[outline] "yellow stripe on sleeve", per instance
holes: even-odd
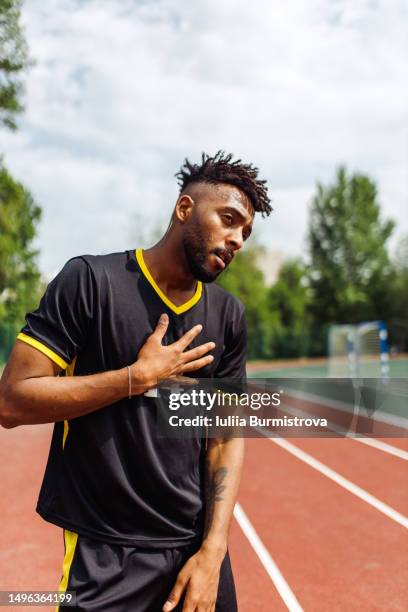
[[[35,348],[47,356],[59,366],[63,369],[67,369],[68,363],[64,360],[52,350],[43,344],[39,341],[21,332],[17,335],[17,339],[26,343]]]

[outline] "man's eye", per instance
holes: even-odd
[[[232,215],[230,214],[224,214],[223,217],[229,224],[232,223],[233,219]]]

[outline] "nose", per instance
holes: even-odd
[[[226,241],[228,245],[232,250],[236,251],[242,248],[244,242],[243,237],[242,231],[239,227],[235,229],[230,231],[227,237]]]

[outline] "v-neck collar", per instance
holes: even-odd
[[[190,309],[200,300],[202,293],[202,282],[197,280],[197,287],[193,296],[186,302],[178,306],[173,303],[164,293],[156,283],[145,263],[143,255],[143,249],[137,249],[135,252],[136,259],[145,277],[163,302],[176,314],[182,314]]]

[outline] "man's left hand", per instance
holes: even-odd
[[[202,548],[189,559],[179,573],[175,584],[163,608],[163,612],[170,612],[175,609],[181,598],[184,591],[186,590],[186,594],[182,612],[213,612],[215,609],[215,605],[217,597],[220,569],[224,555],[218,554]]]

